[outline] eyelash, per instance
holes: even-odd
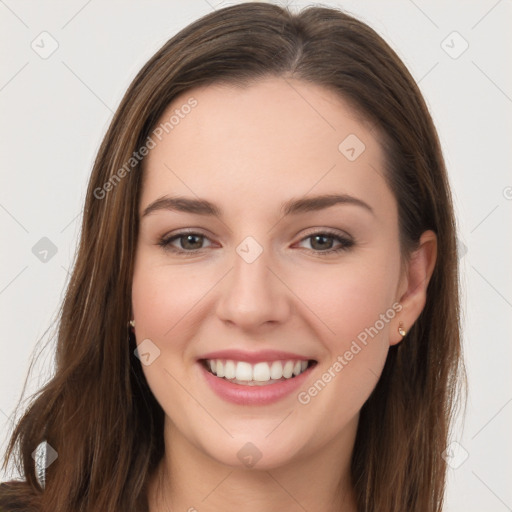
[[[334,239],[342,244],[340,247],[323,251],[316,251],[312,249],[306,249],[309,251],[314,253],[315,255],[326,256],[343,252],[349,250],[354,245],[354,241],[335,232],[328,230],[324,230],[311,233],[301,239],[300,242],[316,236],[323,236]],[[166,251],[169,251],[186,257],[201,254],[204,249],[192,250],[185,250],[176,248],[170,245],[174,240],[176,240],[188,235],[193,235],[209,239],[204,235],[194,231],[182,231],[170,237],[162,237],[157,244]]]

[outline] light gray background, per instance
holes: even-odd
[[[100,142],[122,95],[138,70],[166,40],[201,15],[234,2],[205,1],[90,1],[48,2],[0,0],[1,73],[0,78],[2,185],[0,192],[0,220],[2,232],[2,263],[0,269],[1,344],[0,349],[0,447],[4,448],[12,425],[12,415],[23,388],[33,350],[42,345],[62,299],[77,241],[87,180]],[[460,422],[454,433],[450,464],[446,511],[487,512],[512,510],[511,426],[512,422],[511,331],[512,275],[510,271],[512,208],[511,141],[512,109],[511,33],[512,7],[510,0],[469,2],[395,1],[325,1],[323,5],[339,6],[367,22],[381,34],[398,53],[420,85],[431,110],[441,138],[454,195],[461,250],[465,356],[469,379],[469,399],[464,429]],[[52,344],[39,356],[27,385],[27,394],[36,390],[51,372]],[[58,250],[43,263],[31,250],[42,237],[48,237]],[[44,60],[30,45],[42,52],[50,50],[54,40],[59,44],[57,50]],[[315,2],[291,2],[293,9]]]

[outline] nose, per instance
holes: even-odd
[[[277,324],[286,321],[290,313],[291,307],[290,298],[291,292],[284,282],[268,250],[264,249],[256,259],[247,258],[242,251],[235,253],[233,260],[233,267],[224,280],[217,305],[217,315],[222,321],[234,324],[245,330],[253,330],[267,323]]]

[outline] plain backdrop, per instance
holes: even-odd
[[[0,0],[0,50],[1,161],[0,216],[2,242],[0,276],[0,448],[5,448],[16,405],[20,397],[34,350],[43,345],[63,297],[78,237],[86,185],[98,147],[125,90],[139,69],[168,38],[202,15],[235,2],[206,1],[124,1],[74,0],[69,2]],[[510,0],[469,2],[404,0],[391,2],[324,1],[322,5],[340,7],[371,25],[397,51],[419,84],[438,128],[453,190],[459,233],[465,357],[469,381],[468,406],[464,424],[461,418],[453,431],[446,512],[504,512],[512,509],[511,427],[512,423],[511,349],[512,276],[509,263],[512,259],[512,200],[511,145],[512,107],[511,34],[512,6]],[[52,368],[52,344],[38,356],[27,383],[26,397],[46,380]],[[316,2],[289,2],[293,10]]]

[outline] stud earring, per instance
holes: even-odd
[[[132,328],[136,327],[135,326],[135,320],[130,320],[129,322],[129,326]]]
[[[403,322],[399,322],[398,332],[403,338],[408,333],[404,330],[403,326]]]

